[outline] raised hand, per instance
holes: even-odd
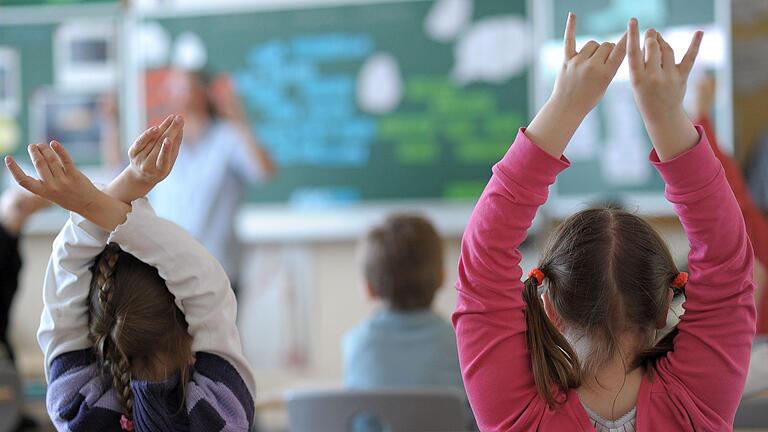
[[[68,210],[80,213],[84,211],[95,201],[95,197],[100,193],[90,180],[77,169],[68,153],[58,141],[52,141],[50,145],[40,144],[33,144],[28,146],[28,151],[38,175],[39,179],[34,178],[26,174],[11,156],[6,156],[5,161],[7,167],[18,184],[30,192],[44,199],[52,202]]]
[[[559,99],[568,104],[569,108],[585,116],[594,108],[602,97],[625,57],[626,51],[626,34],[624,34],[618,43],[605,42],[601,44],[593,40],[586,43],[580,51],[576,51],[576,18],[574,14],[569,14],[564,37],[564,60],[553,91],[552,98]]]
[[[675,61],[674,52],[670,46],[656,30],[650,28],[644,35],[644,50],[641,50],[637,19],[632,18],[628,25],[628,52],[631,81],[636,102],[654,146],[660,159],[666,160],[676,156],[695,145],[698,140],[698,134],[685,113],[683,103],[688,78],[693,67],[703,36],[703,31],[696,32],[686,53],[678,65]]]
[[[172,169],[178,156],[183,136],[184,119],[180,116],[170,115],[160,125],[147,129],[135,142],[129,150],[130,165],[123,170],[103,191],[109,195],[125,203],[129,203],[148,194],[157,184],[168,176]]]
[[[564,61],[556,81],[554,90],[550,98],[528,127],[526,134],[543,149],[554,156],[559,157],[582,120],[596,105],[602,97],[626,55],[627,39],[626,33],[616,44],[609,42],[599,43],[595,41],[588,41],[580,51],[576,51],[576,16],[569,13],[564,38]]]
[[[28,151],[38,174],[39,180],[29,176],[22,170],[11,156],[6,156],[5,161],[7,167],[20,186],[38,196],[54,203],[66,209],[80,214],[105,229],[111,231],[125,220],[130,207],[106,195],[97,189],[89,179],[78,170],[68,153],[58,141],[52,141],[49,145],[41,144],[33,144],[28,147]]]
[[[130,169],[136,180],[147,183],[153,187],[169,175],[178,155],[183,135],[184,119],[180,116],[169,115],[160,125],[147,129],[134,143],[129,149]]]

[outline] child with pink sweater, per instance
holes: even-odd
[[[755,325],[752,275],[753,253],[737,203],[705,134],[686,117],[682,104],[686,83],[703,35],[698,31],[685,55],[677,65],[673,50],[657,31],[647,30],[641,50],[637,20],[630,20],[627,32],[617,44],[590,41],[578,52],[575,46],[575,17],[570,14],[566,28],[564,63],[551,97],[527,128],[521,130],[506,156],[493,168],[493,175],[473,213],[463,239],[457,286],[458,302],[454,317],[463,377],[473,410],[482,431],[697,431],[730,430],[745,382]],[[678,271],[664,242],[648,224],[635,215],[613,209],[590,209],[573,215],[555,232],[535,269],[521,282],[520,247],[538,207],[545,203],[549,186],[570,163],[562,154],[578,125],[598,102],[627,54],[635,99],[654,147],[649,159],[666,183],[665,195],[672,204],[690,241],[689,275]],[[672,333],[661,334],[675,290],[686,291],[685,313]]]

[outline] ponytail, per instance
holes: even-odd
[[[580,370],[579,361],[573,349],[562,334],[555,327],[546,315],[538,293],[539,280],[533,272],[524,283],[523,297],[527,305],[525,312],[527,328],[526,336],[530,353],[534,378],[540,397],[544,399],[551,408],[563,402],[554,397],[553,390],[559,391],[577,387],[580,383]],[[542,274],[539,270],[537,276]]]

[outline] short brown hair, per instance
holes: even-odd
[[[365,276],[372,290],[393,309],[406,311],[429,308],[443,280],[442,242],[436,230],[426,218],[416,215],[399,214],[390,216],[382,224],[370,230],[363,243],[363,259]]]

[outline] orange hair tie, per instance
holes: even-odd
[[[536,281],[538,286],[539,285],[544,282],[545,276],[544,274],[538,267],[533,269],[529,272],[529,278],[534,278]]]
[[[689,274],[686,272],[679,272],[678,274],[673,281],[672,284],[675,288],[682,289],[688,282],[689,278]]]

